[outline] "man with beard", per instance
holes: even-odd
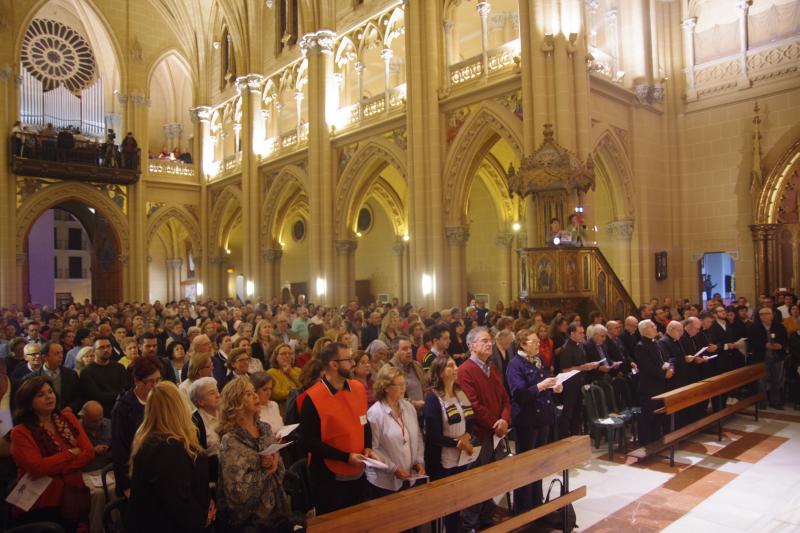
[[[302,407],[300,431],[301,441],[310,455],[309,467],[313,490],[312,498],[318,515],[328,513],[366,501],[368,488],[364,470],[363,460],[367,457],[379,459],[371,449],[372,437],[370,426],[367,422],[367,398],[366,391],[361,383],[350,378],[354,364],[350,354],[350,348],[340,343],[334,342],[326,346],[321,355],[324,370],[321,379],[309,389]]]

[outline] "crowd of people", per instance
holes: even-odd
[[[82,474],[113,465],[115,498],[121,499],[128,531],[292,531],[304,522],[308,511],[324,514],[451,475],[587,430],[582,394],[585,385],[609,379],[624,387],[642,411],[638,438],[643,445],[659,437],[665,425],[652,396],[746,364],[765,362],[769,373],[762,386],[773,409],[800,403],[800,309],[793,294],[761,295],[755,307],[742,298],[726,306],[717,295],[702,306],[654,300],[641,306],[637,316],[607,318],[597,311],[585,317],[564,310],[547,317],[521,301],[488,309],[483,301],[434,312],[397,303],[361,305],[354,302],[335,308],[302,303],[203,302],[129,303],[99,307],[86,302],[52,310],[38,306],[2,310],[0,350],[0,473],[7,488],[24,476],[53,478],[29,509],[11,506],[12,524],[55,520],[72,530],[103,528]],[[494,501],[490,499],[442,518],[438,527],[448,533],[488,528],[498,520]],[[515,490],[511,512],[521,513],[543,503],[541,480]],[[720,397],[682,412],[677,423],[686,424],[736,398]],[[310,494],[297,494],[297,478],[308,477]],[[555,376],[575,370],[579,372],[562,383]]]
[[[65,127],[55,128],[51,122],[36,130],[17,121],[11,128],[11,155],[22,158],[69,163],[80,163],[115,168],[138,170],[140,166],[139,160],[141,151],[131,131],[117,145],[116,134],[112,128],[107,130],[105,142],[101,142],[100,138],[85,135],[78,127],[70,125]]]

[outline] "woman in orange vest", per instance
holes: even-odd
[[[309,454],[309,462],[314,500],[317,516],[367,501],[368,487],[364,472],[364,462],[366,458],[379,459],[371,449],[372,436],[367,419],[367,396],[363,384],[351,378],[353,366],[349,347],[338,342],[327,345],[321,355],[324,371],[322,378],[309,389],[301,411],[301,439]]]

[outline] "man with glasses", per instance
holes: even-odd
[[[23,352],[26,364],[20,364],[15,367],[10,377],[15,392],[18,387],[30,374],[38,371],[42,365],[42,346],[37,343],[29,343],[25,345]]]
[[[750,354],[747,360],[748,364],[766,363],[767,376],[760,381],[759,386],[761,391],[766,391],[770,407],[779,410],[784,410],[782,389],[784,378],[784,363],[788,342],[788,335],[786,329],[779,319],[775,320],[776,315],[772,308],[765,306],[758,311],[758,318],[751,326],[747,339],[747,343]],[[758,407],[765,408],[766,404]]]
[[[117,400],[112,411],[112,460],[114,468],[117,496],[122,497],[128,497],[130,493],[130,481],[129,477],[131,448],[135,434],[143,420],[146,401],[150,393],[162,379],[161,375],[162,367],[160,360],[155,357],[137,357],[130,366],[133,377],[134,386]]]
[[[353,366],[349,348],[341,343],[334,342],[326,346],[321,355],[324,370],[321,379],[308,389],[307,396],[302,406],[300,428],[301,441],[310,455],[310,472],[314,503],[318,515],[328,513],[366,501],[368,487],[364,472],[364,459],[368,457],[377,460],[377,456],[371,449],[372,437],[370,426],[367,422],[367,396],[363,384],[351,378]]]
[[[103,406],[104,412],[111,412],[117,396],[127,388],[128,379],[125,367],[119,363],[111,360],[112,348],[110,340],[105,337],[98,337],[94,344],[95,360],[82,370],[80,374],[80,385],[86,400],[96,400]]]
[[[406,387],[406,398],[415,408],[420,416],[425,403],[424,398],[429,389],[428,379],[421,365],[417,361],[413,360],[411,340],[407,337],[401,335],[392,340],[392,348],[394,352],[394,356],[389,362],[389,364],[402,370],[405,377]]]
[[[44,376],[50,379],[59,400],[58,409],[69,409],[76,414],[82,406],[82,395],[78,373],[62,366],[64,355],[63,347],[59,343],[51,342],[42,347],[42,366],[36,371],[28,375],[26,379],[36,376]]]
[[[511,418],[511,406],[501,373],[492,361],[493,345],[491,336],[485,326],[471,329],[465,339],[471,357],[458,368],[457,382],[468,398],[475,412],[474,421],[474,433],[480,441],[481,450],[477,460],[472,464],[475,467],[494,462],[496,452],[493,439],[505,437],[508,432]],[[463,528],[477,530],[492,526],[496,521],[494,515],[495,503],[490,499],[462,511]],[[502,455],[505,451],[501,442],[498,446]]]

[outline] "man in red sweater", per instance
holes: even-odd
[[[457,381],[471,402],[474,412],[474,433],[480,441],[481,450],[478,458],[472,466],[480,466],[494,461],[496,453],[494,446],[493,437],[504,437],[509,431],[511,408],[509,398],[504,385],[501,373],[491,360],[493,346],[491,336],[485,327],[472,328],[465,339],[471,356],[459,367]],[[462,511],[463,528],[478,530],[494,525],[494,502],[490,499]]]

